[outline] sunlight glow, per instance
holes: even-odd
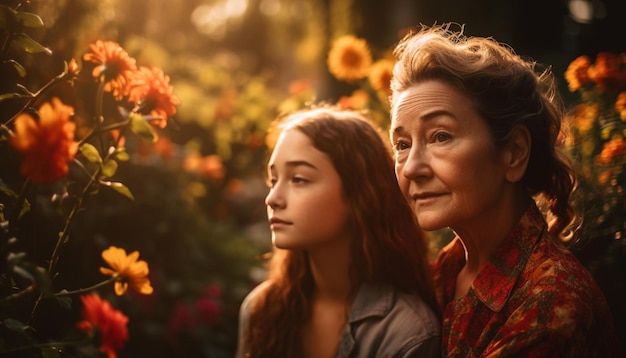
[[[570,0],[568,4],[570,14],[573,19],[577,22],[585,24],[588,24],[592,22],[593,18],[600,19],[606,17],[606,9],[605,5],[602,1],[596,0]]]
[[[228,31],[228,26],[237,22],[245,13],[248,7],[248,0],[224,0],[212,5],[205,4],[199,6],[192,11],[191,20],[199,32],[212,38],[218,40],[223,38]]]

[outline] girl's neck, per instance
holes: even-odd
[[[350,277],[350,250],[349,245],[338,245],[331,248],[324,248],[309,251],[309,263],[313,278],[315,289],[315,294],[314,299],[346,302],[353,291],[353,283]]]

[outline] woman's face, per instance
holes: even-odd
[[[283,131],[279,137],[268,163],[268,173],[270,181],[270,189],[266,199],[267,210],[273,242],[277,247],[285,249],[301,249],[308,250],[341,240],[347,240],[349,236],[349,208],[343,196],[341,179],[327,155],[314,147],[310,139],[297,129]]]
[[[449,227],[456,231],[492,225],[503,205],[504,190],[506,185],[504,160],[497,150],[485,121],[475,110],[469,98],[454,87],[442,81],[427,81],[414,86],[399,95],[392,109],[391,139],[394,146],[397,179],[401,189],[411,205],[422,228],[432,230]]]

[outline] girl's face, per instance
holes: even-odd
[[[442,81],[429,81],[415,85],[400,95],[392,110],[391,139],[393,143],[396,160],[396,176],[401,189],[413,208],[421,227],[427,230],[432,230],[449,227],[456,231],[483,228],[492,224],[499,213],[506,205],[503,201],[506,184],[504,158],[494,144],[485,120],[475,111],[469,98],[454,87]]]
[[[270,189],[265,201],[274,245],[283,249],[302,249],[307,250],[349,239],[349,208],[343,195],[341,179],[327,155],[314,147],[310,139],[297,129],[288,129],[280,135],[268,163],[268,173],[270,184]]]

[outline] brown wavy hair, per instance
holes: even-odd
[[[425,235],[417,226],[417,222],[396,181],[391,150],[384,133],[364,117],[355,112],[326,107],[311,109],[290,115],[280,128],[300,131],[310,138],[315,148],[325,153],[333,164],[341,179],[344,197],[351,208],[352,248],[352,261],[350,265],[350,274],[353,294],[362,282],[387,283],[404,292],[416,293],[437,313],[437,307],[432,285],[432,277]],[[244,335],[247,357],[301,357],[301,329],[311,314],[310,300],[314,287],[306,252],[295,250],[283,250],[274,248],[269,264],[269,271],[266,287],[251,306],[249,330]]]
[[[491,38],[469,37],[463,34],[464,28],[452,30],[455,24],[448,23],[431,27],[423,26],[417,31],[407,34],[395,48],[394,53],[397,59],[391,83],[392,93],[390,101],[393,108],[398,96],[415,84],[430,80],[441,80],[459,89],[470,97],[477,111],[486,121],[496,144],[504,145],[515,127],[522,125],[527,127],[532,138],[530,158],[526,172],[521,182],[529,195],[535,197],[540,207],[545,207],[550,220],[549,231],[564,239],[571,236],[576,214],[570,199],[576,183],[574,170],[568,158],[561,152],[556,144],[562,133],[562,120],[566,111],[558,92],[554,76],[550,69],[516,54],[510,47]]]

